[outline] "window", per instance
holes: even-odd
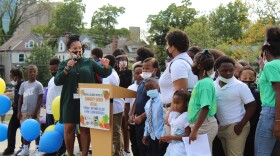
[[[63,43],[60,43],[60,51],[63,51]]]
[[[32,40],[28,40],[30,41],[25,43],[25,48],[33,48],[34,46],[34,41]]]
[[[24,62],[24,54],[19,54],[19,62]]]
[[[65,59],[63,54],[63,56],[63,62]]]
[[[34,42],[35,41],[31,40],[29,42],[29,48],[33,48],[34,46]]]

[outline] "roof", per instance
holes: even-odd
[[[28,37],[31,35],[31,37],[37,40],[37,42],[39,42],[43,40],[39,38],[39,37],[32,33],[23,33],[25,34],[16,35],[11,38],[0,47],[0,51],[15,50],[16,50],[19,45]],[[26,49],[22,48],[24,49],[19,49],[22,50],[29,50],[31,49]]]

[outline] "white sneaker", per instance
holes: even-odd
[[[35,156],[41,156],[41,154],[38,148],[36,148],[35,152]]]
[[[123,156],[131,156],[131,153],[130,153],[123,151]]]
[[[18,152],[17,156],[28,156],[29,155],[29,151],[28,147],[23,147],[19,153]]]

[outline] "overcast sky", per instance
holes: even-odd
[[[90,25],[92,16],[94,12],[104,5],[110,4],[114,6],[120,7],[121,6],[125,7],[125,14],[120,15],[118,19],[119,24],[115,27],[118,28],[123,28],[121,27],[129,28],[129,26],[137,26],[146,31],[147,29],[146,18],[147,20],[148,15],[154,14],[158,14],[160,10],[165,10],[171,3],[175,3],[179,6],[181,4],[181,0],[83,0],[83,3],[86,4],[86,11],[84,17],[84,22],[88,23],[87,27],[91,26]],[[191,0],[192,2],[192,7],[201,12],[208,12],[214,9],[220,5],[222,2],[222,4],[226,4],[233,0]]]

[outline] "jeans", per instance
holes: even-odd
[[[273,129],[275,117],[275,108],[273,107],[262,107],[262,109],[259,121],[257,127],[255,138],[255,156],[271,156],[273,149],[276,143],[276,139],[273,135]]]

